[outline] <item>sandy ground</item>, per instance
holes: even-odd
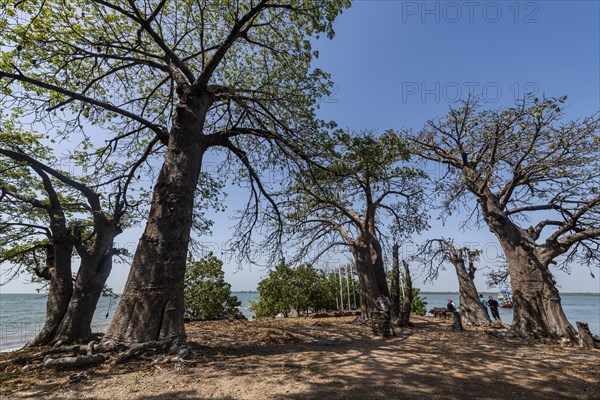
[[[481,330],[451,331],[450,322],[416,317],[414,327],[397,332],[399,336],[386,339],[373,337],[368,327],[351,323],[350,318],[298,319],[266,321],[239,321],[192,323],[187,326],[188,336],[197,353],[190,365],[145,361],[134,362],[112,369],[108,365],[86,370],[54,371],[26,371],[4,366],[0,380],[0,398],[8,399],[304,399],[600,399],[600,351],[585,351],[577,348],[499,339]]]

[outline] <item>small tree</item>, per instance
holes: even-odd
[[[427,298],[420,296],[420,288],[412,288],[412,300],[411,313],[422,316],[426,315]]]
[[[457,247],[452,240],[446,239],[429,240],[424,246],[422,258],[425,264],[426,274],[426,280],[431,281],[437,279],[440,269],[445,269],[444,264],[449,261],[455,268],[459,285],[460,305],[460,312],[463,323],[469,325],[482,325],[491,321],[485,307],[481,301],[474,280],[476,269],[474,262],[479,258],[480,251],[470,249],[466,247]]]
[[[225,282],[222,267],[223,263],[211,253],[207,257],[197,261],[188,263],[185,278],[185,304],[186,312],[191,318],[203,320],[211,320],[222,319],[231,317],[238,318],[243,317],[238,308],[241,304],[237,297],[231,294],[231,285]]]
[[[302,264],[292,271],[292,281],[293,289],[292,291],[293,307],[299,317],[303,312],[307,314],[312,309],[316,309],[319,302],[319,298],[321,293],[319,289],[319,283],[323,278],[323,273],[314,268],[311,264]]]
[[[255,301],[251,302],[250,309],[256,313],[256,318],[273,317],[282,313],[284,317],[288,317],[292,308],[294,294],[292,281],[293,273],[291,266],[282,260],[274,269],[270,271],[268,276],[260,281],[257,288],[260,296]]]
[[[114,255],[125,255],[124,250],[115,248],[115,239],[125,228],[139,217],[141,197],[133,198],[130,189],[139,174],[140,163],[131,166],[110,162],[104,162],[105,171],[99,175],[77,176],[58,167],[58,158],[54,151],[44,143],[44,135],[16,129],[11,121],[0,119],[0,245],[0,263],[11,263],[9,280],[24,271],[31,272],[48,286],[48,297],[44,327],[29,345],[42,345],[87,340],[92,337],[91,323],[98,300],[112,268]],[[80,260],[76,278],[72,277],[72,257],[75,250]],[[76,161],[76,165],[84,169],[84,165]]]
[[[299,316],[312,310],[334,309],[338,304],[340,290],[339,275],[334,272],[327,274],[317,269],[310,264],[303,264],[294,269],[283,260],[271,271],[267,277],[259,282],[258,287],[259,295],[258,299],[251,303],[250,309],[255,312],[257,318],[272,317],[281,314],[287,318],[292,310]],[[350,283],[356,291],[357,282],[353,278]]]

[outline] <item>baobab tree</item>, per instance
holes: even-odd
[[[310,40],[321,34],[333,36],[333,20],[350,2],[345,0],[290,1],[182,1],[35,0],[31,1],[7,1],[0,17],[1,35],[4,51],[0,60],[0,76],[4,107],[16,106],[26,110],[33,120],[57,127],[60,133],[66,131],[72,137],[91,123],[97,131],[109,133],[106,149],[127,157],[138,157],[149,141],[158,139],[167,146],[160,171],[156,179],[145,230],[137,246],[123,295],[104,339],[106,345],[127,345],[160,340],[172,351],[185,344],[183,287],[187,252],[192,224],[194,201],[204,155],[211,148],[218,147],[231,152],[248,171],[259,193],[264,191],[251,160],[263,154],[271,161],[299,154],[321,125],[313,116],[319,100],[330,93],[331,83],[327,74],[310,66],[315,53]]]
[[[380,294],[389,295],[383,259],[382,232],[385,226],[381,221],[387,216],[395,221],[402,221],[402,235],[423,229],[426,225],[426,216],[422,209],[423,203],[422,185],[424,173],[407,164],[410,157],[404,139],[391,130],[379,135],[374,130],[353,133],[341,132],[334,133],[329,141],[322,146],[322,153],[315,162],[319,165],[308,164],[296,174],[294,181],[285,193],[286,198],[281,203],[289,222],[288,231],[300,245],[298,256],[303,257],[308,255],[315,259],[337,247],[347,248],[353,255],[361,289],[360,300],[362,317],[366,318],[376,306],[375,301]]]
[[[460,312],[462,323],[466,325],[482,325],[490,322],[490,318],[482,302],[480,301],[479,294],[474,281],[476,269],[475,262],[479,255],[478,251],[470,249],[466,247],[457,247],[452,240],[446,239],[435,239],[426,241],[418,257],[424,265],[426,273],[426,280],[432,281],[438,278],[440,269],[444,268],[444,263],[449,262],[454,266],[459,284],[459,290]]]
[[[575,333],[563,311],[555,280],[549,267],[556,264],[567,265],[578,260],[584,264],[598,266],[600,239],[600,154],[599,135],[600,119],[598,114],[570,121],[563,121],[563,98],[527,98],[513,107],[501,109],[480,109],[476,99],[468,99],[459,107],[451,110],[445,117],[427,122],[422,130],[413,134],[411,139],[414,150],[423,158],[446,165],[449,171],[438,183],[437,190],[443,197],[446,210],[451,212],[461,204],[475,211],[474,216],[486,224],[498,239],[503,250],[509,270],[514,304],[512,330],[515,335],[574,339]]]
[[[5,125],[0,133],[0,164],[2,168],[0,210],[0,261],[11,263],[13,276],[25,270],[46,281],[49,287],[45,323],[41,331],[28,345],[37,345],[88,340],[92,337],[91,322],[100,296],[113,265],[113,257],[122,250],[114,248],[115,237],[121,233],[127,224],[136,220],[136,207],[144,198],[133,199],[128,197],[128,190],[138,172],[141,162],[136,163],[121,176],[110,180],[114,185],[99,181],[95,177],[79,180],[49,163],[58,163],[51,149],[40,142],[40,135],[23,132],[15,132]],[[79,255],[80,262],[76,278],[72,277],[72,259],[74,251]],[[104,163],[107,169],[120,170],[117,166]]]

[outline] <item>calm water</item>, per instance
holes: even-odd
[[[46,303],[47,294],[0,294],[0,351],[4,351],[21,347],[26,343],[34,338],[43,326],[45,317]],[[112,300],[108,297],[101,297],[98,304],[92,323],[92,330],[95,332],[105,332],[115,311],[118,300]]]
[[[46,299],[46,294],[0,294],[0,352],[21,347],[28,341],[34,338],[43,325],[45,315]],[[562,305],[569,320],[574,326],[576,321],[588,322],[593,334],[600,335],[600,295],[590,294],[562,294]],[[93,321],[93,331],[98,332],[104,332],[108,326],[117,304],[114,300],[111,305],[108,297],[101,297]],[[444,307],[449,297],[459,306],[458,293],[421,293],[427,300],[427,309],[434,307]],[[252,318],[253,314],[249,309],[249,303],[259,295],[255,292],[233,292],[242,303],[240,309],[248,318]],[[508,309],[500,309],[500,314],[503,321],[508,323],[512,322],[512,311]],[[484,293],[485,297],[491,294],[496,298],[496,293]]]
[[[562,293],[561,298],[562,305],[568,319],[576,329],[575,321],[587,322],[592,333],[596,335],[600,335],[600,294],[574,294]],[[459,305],[459,293],[422,293],[427,299],[427,309],[434,307],[445,307],[448,298],[451,298],[458,307]],[[503,322],[512,323],[512,309],[499,308],[499,314]],[[497,293],[483,293],[486,300],[490,294],[497,300]]]

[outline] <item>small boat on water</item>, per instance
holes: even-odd
[[[513,307],[511,293],[510,291],[505,290],[499,292],[498,295],[499,302],[499,306],[503,308],[511,308]]]

